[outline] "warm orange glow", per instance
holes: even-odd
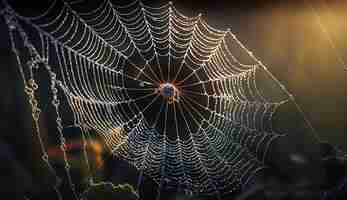
[[[101,168],[103,166],[104,162],[102,156],[102,155],[104,151],[103,145],[96,141],[91,141],[90,147],[95,157],[95,163],[97,168]]]
[[[101,168],[103,165],[104,164],[102,155],[104,151],[103,145],[99,142],[95,140],[90,140],[88,143],[88,148],[94,157],[95,159],[95,164],[97,168]],[[74,150],[82,150],[83,148],[83,141],[81,140],[74,140],[76,141],[71,141],[66,143],[66,152],[69,153],[69,151]],[[56,158],[63,159],[63,152],[59,146],[56,146],[48,148],[48,155],[51,157]]]

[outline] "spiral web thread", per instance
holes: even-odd
[[[90,130],[96,130],[103,138],[113,154],[124,157],[140,171],[137,188],[141,187],[143,175],[149,175],[158,185],[158,200],[164,188],[175,188],[188,194],[201,193],[212,195],[220,199],[223,194],[240,190],[260,170],[265,167],[264,161],[271,143],[274,139],[284,135],[274,131],[272,127],[272,118],[277,108],[288,101],[295,102],[292,96],[285,88],[267,69],[236,37],[230,30],[222,31],[209,26],[201,15],[194,17],[188,17],[179,12],[170,2],[159,7],[150,7],[137,0],[123,6],[109,0],[104,0],[92,10],[86,10],[83,6],[83,1],[73,1],[67,2],[57,0],[40,16],[28,17],[18,14],[5,2],[6,8],[3,13],[9,28],[12,49],[16,56],[21,74],[33,109],[33,117],[38,126],[39,110],[35,94],[38,85],[35,81],[35,72],[43,65],[49,74],[52,102],[57,114],[56,120],[69,184],[76,200],[82,197],[76,189],[70,175],[69,161],[66,155],[63,118],[59,105],[64,98],[74,113],[74,125],[81,128],[85,134]],[[276,101],[264,96],[257,87],[256,72],[261,69],[268,73],[272,79],[284,92],[286,97]],[[179,88],[179,98],[170,104],[161,95],[157,88],[168,81]],[[29,56],[25,63],[16,45],[16,41],[22,41]],[[50,164],[44,145],[41,141],[43,159],[53,174],[57,174]],[[232,48],[238,49],[248,59],[247,64],[242,63]],[[31,38],[32,34],[25,31],[24,26],[30,26],[39,37],[38,42]],[[57,182],[54,187],[60,199],[63,199],[59,191],[60,178],[56,176]],[[89,167],[85,149],[87,136],[83,134],[84,147],[86,163]],[[96,184],[90,174],[90,184]],[[39,127],[36,135],[40,138]]]

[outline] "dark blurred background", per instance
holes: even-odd
[[[198,0],[179,0],[173,1],[176,7],[188,16],[194,16],[201,12],[204,19],[217,28],[223,29],[230,28],[238,37],[268,68],[288,89],[295,97],[308,119],[316,130],[319,138],[342,150],[347,151],[347,68],[347,60],[347,1],[310,0],[272,1],[260,0],[256,1],[244,0],[234,1],[230,0],[216,1]],[[0,193],[18,195],[12,199],[20,199],[29,191],[39,190],[37,185],[51,181],[41,177],[43,168],[40,158],[38,143],[33,133],[30,107],[23,91],[23,85],[10,46],[7,28],[2,17],[0,20],[0,89],[1,93],[0,104]],[[285,145],[289,146],[306,139],[310,140],[313,136],[311,131],[296,131],[297,121],[303,122],[302,116],[288,112],[284,108],[279,115],[289,115],[277,126],[286,126],[285,130],[292,131],[295,136]],[[8,2],[25,15],[33,15],[49,5],[49,0],[28,6],[26,2],[18,0]],[[42,133],[48,134],[49,125],[45,124],[45,117],[50,118],[43,114]],[[147,0],[143,3],[155,6],[165,2]],[[48,194],[53,191],[39,189]]]

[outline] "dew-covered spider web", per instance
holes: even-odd
[[[82,129],[84,141],[88,140],[88,130],[95,130],[104,140],[113,155],[122,157],[137,168],[140,173],[136,189],[141,187],[144,175],[151,177],[158,185],[158,200],[164,188],[174,188],[187,194],[200,193],[211,195],[220,198],[224,194],[240,190],[259,171],[266,167],[265,159],[272,141],[276,138],[285,135],[274,130],[272,119],[278,107],[289,101],[296,103],[292,96],[285,88],[267,69],[236,37],[230,30],[219,30],[209,25],[201,15],[189,17],[181,13],[171,2],[157,7],[150,7],[137,0],[123,4],[116,1],[102,0],[94,5],[83,1],[69,1],[56,0],[39,16],[22,16],[4,1],[6,7],[2,13],[8,25],[12,46],[32,109],[34,122],[41,145],[42,158],[53,174],[55,174],[44,144],[40,138],[39,122],[41,109],[37,89],[43,87],[49,88],[48,96],[55,111],[58,135],[65,160],[65,169],[71,190],[77,200],[83,197],[83,192],[77,189],[70,176],[69,160],[66,155],[66,139],[63,133],[64,126],[69,125],[63,103],[67,104],[74,116],[73,125]],[[265,72],[274,84],[281,90],[276,97],[266,95],[260,90],[256,76],[259,71]],[[41,70],[45,70],[50,86],[39,85],[37,73]],[[53,185],[59,197],[60,179],[57,175]],[[91,175],[89,176],[90,185],[97,184]]]

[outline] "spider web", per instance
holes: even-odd
[[[272,127],[272,118],[278,107],[289,101],[295,102],[292,96],[285,88],[267,69],[236,37],[229,29],[224,31],[211,27],[201,16],[189,17],[179,12],[170,2],[159,7],[151,7],[136,1],[125,4],[103,0],[92,9],[87,10],[84,1],[66,1],[54,0],[51,6],[39,16],[29,17],[18,14],[5,2],[6,8],[3,13],[9,28],[12,49],[15,54],[33,112],[33,116],[41,146],[43,160],[54,175],[56,173],[50,162],[39,132],[39,120],[40,110],[35,92],[39,86],[35,81],[35,74],[39,68],[45,68],[48,73],[53,106],[56,112],[56,121],[69,184],[76,199],[82,198],[71,179],[69,161],[66,155],[66,140],[63,133],[64,124],[60,104],[65,100],[73,112],[74,118],[74,126],[80,127],[83,132],[85,159],[89,167],[89,162],[85,148],[89,130],[96,130],[113,154],[123,157],[140,171],[137,188],[141,187],[144,173],[149,176],[159,185],[157,199],[159,199],[164,188],[174,188],[189,194],[198,193],[213,195],[220,199],[223,194],[240,190],[259,171],[266,167],[264,161],[272,141],[283,134],[274,131]],[[256,75],[259,70],[265,71],[284,93],[280,98],[267,97],[259,90]],[[62,199],[59,189],[60,179],[57,175],[54,187]],[[163,83],[174,92],[163,95]],[[25,56],[19,53],[19,40],[26,52]],[[91,174],[90,185],[96,184]],[[33,30],[29,33],[25,27],[29,27]]]

